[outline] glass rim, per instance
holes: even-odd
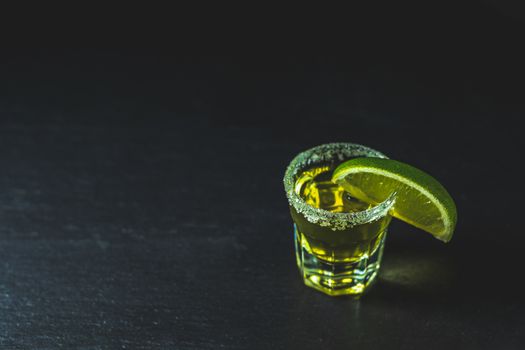
[[[323,209],[314,207],[306,203],[295,191],[295,183],[297,174],[302,170],[316,164],[332,160],[343,161],[346,159],[356,157],[369,157],[388,158],[387,156],[378,151],[363,145],[352,143],[339,142],[319,145],[299,153],[290,163],[287,168],[283,179],[285,190],[290,206],[305,217],[307,221],[324,227],[328,227],[334,230],[341,230],[375,221],[387,215],[395,201],[395,193],[393,193],[386,199],[382,202],[370,208],[358,212],[340,213],[336,213]]]

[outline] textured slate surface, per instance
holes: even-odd
[[[3,55],[0,111],[0,345],[2,349],[228,349],[404,348],[516,349],[523,346],[525,329],[522,278],[522,175],[512,167],[521,157],[523,101],[519,100],[523,71],[517,64],[501,68],[514,74],[501,75],[469,60],[483,49],[481,45],[462,60],[434,60],[373,62],[356,60],[350,65],[341,57],[220,57],[182,58],[173,53],[136,51],[16,51]],[[352,141],[378,148],[392,157],[422,167],[443,182],[458,202],[459,222],[455,237],[448,246],[398,221],[392,224],[379,283],[363,299],[330,298],[303,286],[295,267],[290,220],[281,181],[285,166],[298,151],[328,141]]]

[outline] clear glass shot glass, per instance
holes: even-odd
[[[370,205],[350,196],[342,187],[331,181],[332,172],[338,165],[347,160],[358,157],[374,157],[387,158],[383,153],[364,146],[350,143],[332,143],[318,146],[298,154],[287,167],[284,178],[284,185],[294,225],[295,250],[297,263],[302,277],[306,285],[332,296],[343,295],[360,295],[372,285],[376,278],[381,262],[387,230],[391,217],[388,213],[395,201],[395,194],[390,195],[385,201],[375,205]]]

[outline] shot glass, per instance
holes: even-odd
[[[294,225],[295,252],[298,267],[305,284],[331,296],[344,295],[360,295],[370,287],[375,280],[380,267],[388,225],[391,219],[389,212],[395,201],[395,193],[391,194],[385,201],[373,206],[351,197],[342,187],[331,181],[332,172],[338,165],[347,160],[358,157],[374,157],[387,158],[383,153],[364,146],[350,143],[331,143],[315,147],[298,154],[287,167],[284,178],[284,185]]]

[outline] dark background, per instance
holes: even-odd
[[[0,343],[1,349],[315,349],[319,348],[402,349],[520,349],[525,343],[523,268],[523,172],[522,159],[525,73],[523,47],[525,14],[514,2],[447,2],[424,6],[403,2],[349,13],[345,20],[303,16],[305,24],[284,32],[265,19],[249,27],[234,25],[223,31],[213,24],[194,23],[176,36],[142,34],[140,44],[117,48],[3,48],[0,59]],[[392,224],[379,283],[363,299],[330,298],[304,286],[297,272],[293,253],[291,221],[282,185],[284,168],[299,151],[334,140],[361,143],[430,172],[447,187],[458,205],[459,221],[454,239],[447,245],[399,221]]]

